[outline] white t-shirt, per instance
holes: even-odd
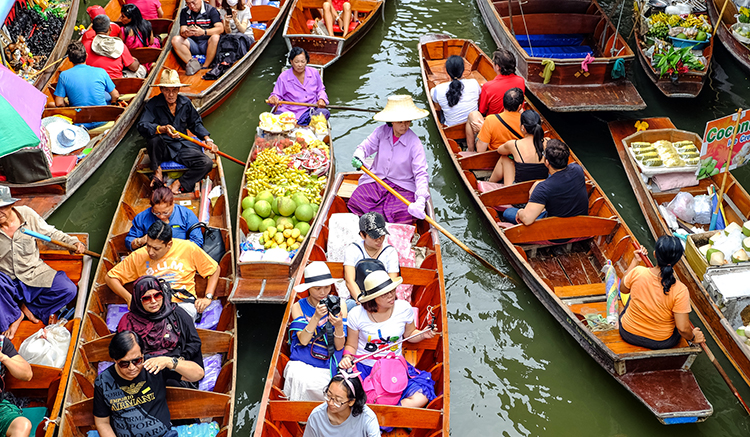
[[[351,413],[344,422],[339,425],[332,425],[327,414],[327,403],[324,403],[314,408],[309,417],[304,432],[303,437],[380,437],[381,434],[376,414],[369,407],[365,405],[361,414],[355,418]]]
[[[478,104],[481,91],[481,87],[476,79],[460,79],[464,86],[462,92],[459,102],[454,106],[450,108],[446,95],[449,88],[450,82],[443,83],[438,85],[433,88],[432,95],[433,100],[438,102],[442,109],[446,126],[452,126],[466,122],[470,112],[478,110]]]
[[[399,341],[403,335],[407,324],[414,322],[414,313],[410,304],[403,300],[396,300],[391,317],[382,323],[373,322],[368,315],[367,311],[359,304],[348,313],[347,325],[349,329],[353,329],[359,331],[357,355],[362,355],[373,352],[384,344],[390,344]],[[401,343],[376,354],[375,357],[382,357],[393,351],[397,356],[402,354]],[[368,366],[374,365],[375,359],[366,359],[361,362]]]
[[[251,7],[246,5],[243,10],[236,10],[235,13],[238,22],[242,22],[247,19],[247,26],[245,34],[253,38],[254,36],[252,28],[250,26],[252,18],[251,13]],[[239,33],[236,25],[234,19],[230,19],[229,22],[231,33]],[[226,10],[223,8],[219,8],[220,16],[221,14],[222,20],[226,15]]]
[[[346,247],[343,265],[346,266],[355,266],[357,262],[363,259],[365,254],[367,253],[364,247],[364,240],[360,240],[351,244]],[[389,246],[382,250],[376,259],[382,262],[385,266],[388,273],[400,273],[398,254],[395,248],[389,245]],[[360,247],[358,249],[355,245]]]

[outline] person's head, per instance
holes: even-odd
[[[142,317],[149,318],[163,313],[166,308],[165,302],[171,302],[171,288],[160,280],[153,276],[146,275],[139,278],[134,282],[133,289],[131,307],[131,311]]]
[[[465,67],[463,58],[456,55],[451,55],[446,61],[445,65],[446,71],[451,79],[448,91],[446,95],[449,107],[455,106],[460,100],[463,89],[463,84],[460,80],[463,75]]]
[[[403,278],[399,277],[394,281],[387,272],[383,270],[376,270],[367,275],[364,281],[364,289],[358,297],[358,299],[364,309],[369,312],[375,312],[389,309],[394,305],[396,298],[396,288],[403,282]]]
[[[388,235],[385,218],[380,213],[374,212],[370,212],[361,216],[359,221],[360,235],[363,239],[365,244],[365,247],[371,250],[379,250],[385,242],[385,236]]]
[[[545,151],[545,158],[551,168],[555,170],[561,170],[567,167],[570,154],[570,151],[567,145],[563,142],[557,139],[549,139],[547,143]]]
[[[393,128],[393,134],[397,137],[399,137],[406,133],[410,127],[411,119],[407,121],[393,122],[386,122],[387,125]]]
[[[524,101],[524,92],[519,88],[515,87],[506,91],[503,97],[503,106],[505,111],[510,112],[516,112],[520,110]]]
[[[111,21],[107,15],[102,14],[95,17],[92,22],[92,28],[96,34],[108,35],[110,31],[110,27]]]
[[[516,67],[516,60],[513,54],[509,51],[502,48],[500,48],[493,53],[492,60],[497,72],[501,75],[505,76],[509,75],[514,74]]]
[[[330,270],[325,262],[320,261],[316,261],[311,263],[305,268],[304,273],[305,282],[294,287],[296,293],[301,293],[307,290],[311,299],[316,303],[325,298],[332,290],[332,284],[342,281],[332,277]]]
[[[225,0],[225,3],[227,7],[231,10],[231,9],[242,10],[245,8],[244,1],[240,0]]]
[[[161,180],[155,179],[154,188],[150,199],[151,213],[165,223],[169,223],[169,220],[174,210],[174,196],[171,190],[163,184]]]
[[[332,413],[350,412],[352,416],[357,417],[362,413],[367,400],[366,394],[357,375],[350,376],[339,373],[332,378],[327,387],[324,394],[328,410]]]
[[[186,0],[185,2],[187,7],[192,11],[195,12],[199,12],[201,9],[201,5],[202,7],[203,0]]]
[[[163,94],[167,103],[171,105],[171,104],[175,104],[179,94],[179,88],[169,87],[159,87],[161,94]]]
[[[0,225],[4,224],[10,219],[13,205],[19,200],[12,197],[9,187],[5,186],[0,186]]]
[[[288,56],[288,61],[292,67],[295,73],[299,74],[304,72],[306,67],[310,60],[309,54],[304,48],[294,46],[291,50]]]
[[[673,270],[675,264],[680,261],[684,252],[684,249],[679,238],[672,236],[660,236],[656,242],[654,253],[656,260],[657,266],[660,270],[661,283],[663,288],[663,293],[667,295],[672,286],[676,283]]]
[[[144,357],[142,352],[143,344],[142,340],[134,331],[126,330],[115,334],[112,338],[109,347],[109,354],[111,359],[115,361],[115,367],[116,371],[123,379],[132,380],[138,376],[143,369],[143,365]]]
[[[131,22],[139,23],[139,22],[143,21],[142,15],[138,7],[134,4],[126,4],[121,7],[121,15],[119,21],[126,25],[127,25]]]
[[[83,44],[79,41],[75,41],[68,44],[67,55],[69,60],[75,65],[81,64],[85,62],[87,57],[87,53]]]
[[[538,113],[532,110],[525,110],[521,115],[521,125],[526,134],[532,136],[537,156],[541,160],[544,155],[544,131],[541,122],[541,118]]]
[[[162,221],[160,220],[154,222],[148,229],[146,237],[146,246],[149,257],[153,260],[159,260],[168,252],[172,245],[172,231],[170,226]]]

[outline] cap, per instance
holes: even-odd
[[[386,222],[384,217],[380,213],[370,212],[361,216],[359,221],[360,231],[365,233],[373,239],[377,239],[385,235],[389,234],[386,228]]]

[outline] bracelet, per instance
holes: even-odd
[[[346,335],[343,334],[339,336],[340,335],[338,335],[334,332],[333,334],[335,338],[346,338]]]
[[[307,326],[304,327],[306,328],[302,329],[309,334],[313,335],[316,333],[307,330]]]
[[[161,126],[157,126],[156,130],[156,134],[161,134],[160,130]]]

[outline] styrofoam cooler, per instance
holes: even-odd
[[[734,329],[736,329],[744,324],[741,316],[741,312],[750,305],[750,263],[745,263],[737,266],[726,266],[718,268],[709,268],[706,272],[704,276],[703,284],[709,294],[719,307],[725,317]]]

